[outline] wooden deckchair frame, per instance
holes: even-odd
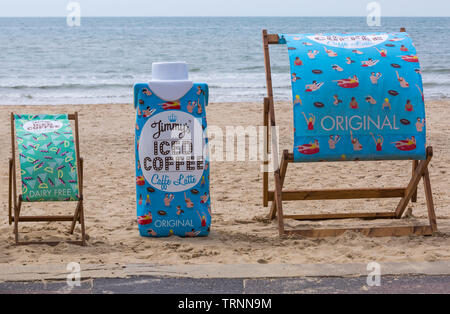
[[[14,223],[15,244],[19,245],[38,244],[56,245],[61,242],[76,244],[83,246],[87,245],[86,244],[85,226],[84,219],[83,194],[83,158],[80,157],[79,142],[78,113],[76,112],[73,114],[68,114],[68,119],[74,121],[75,144],[77,161],[77,173],[79,185],[79,197],[75,211],[73,216],[56,216],[52,215],[46,216],[20,216],[20,213],[22,205],[22,193],[17,197],[16,167],[15,156],[15,124],[14,113],[11,113],[11,132],[12,156],[9,160],[9,193],[8,206],[9,224]],[[68,221],[72,222],[70,230],[70,234],[73,234],[75,228],[76,222],[79,222],[81,226],[81,241],[19,241],[19,231],[18,226],[19,222],[55,222],[57,221]]]
[[[275,34],[268,34],[266,29],[262,31],[267,91],[267,95],[264,99],[263,122],[266,129],[265,135],[264,162],[266,168],[269,164],[268,158],[270,146],[274,167],[274,190],[269,190],[269,179],[268,170],[264,168],[263,179],[263,205],[267,207],[270,200],[271,206],[269,214],[270,219],[278,218],[278,227],[280,236],[296,234],[306,237],[317,237],[338,236],[347,231],[360,232],[368,236],[394,236],[417,235],[431,235],[437,231],[437,224],[428,169],[428,165],[433,155],[432,146],[426,147],[426,160],[412,160],[412,175],[407,187],[393,188],[330,189],[324,190],[293,190],[287,191],[283,189],[288,163],[294,162],[294,155],[287,150],[283,151],[280,164],[278,161],[278,145],[275,130],[275,115],[269,49],[269,45],[279,44],[279,36]],[[409,201],[417,202],[417,187],[422,177],[428,211],[429,225],[419,226],[400,226],[330,229],[307,229],[285,230],[284,225],[284,218],[289,218],[297,220],[307,220],[314,221],[319,220],[359,218],[364,219],[400,219],[404,212]],[[386,212],[346,213],[299,215],[283,215],[282,201],[305,200],[358,199],[365,198],[394,198],[399,196],[400,200],[394,212]],[[404,33],[405,28],[399,30]]]

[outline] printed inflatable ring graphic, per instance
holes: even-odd
[[[313,68],[312,73],[317,74],[321,74],[324,72],[322,70],[318,69],[314,69]]]
[[[319,148],[317,147],[313,147],[314,148],[304,149],[298,149],[299,152],[306,155],[310,155],[315,154],[319,152]],[[304,144],[303,147],[312,147],[312,145],[313,144]]]
[[[401,68],[401,66],[399,64],[393,63],[390,65],[394,68]]]
[[[393,96],[397,96],[399,93],[397,91],[393,90],[389,90],[388,93]]]
[[[403,119],[405,118],[401,119],[400,118],[400,122],[404,125],[409,125],[410,123],[411,122],[407,119]]]
[[[314,106],[318,108],[321,108],[325,106],[322,102],[314,102]]]
[[[137,185],[141,186],[145,185],[145,180],[143,176],[138,176],[136,179],[136,181]]]
[[[159,214],[157,215],[164,216],[167,214],[164,210],[160,210],[157,212]]]
[[[191,192],[193,194],[197,194],[200,192],[198,190],[194,189],[192,189]]]
[[[416,144],[413,143],[408,145],[402,145],[399,143],[395,145],[396,148],[403,151],[410,151],[415,149],[416,148]],[[405,144],[409,142],[410,141],[404,140],[402,140],[398,142],[405,143]]]
[[[156,190],[151,187],[147,187],[147,191],[150,193],[156,192],[154,191]]]
[[[138,219],[138,224],[141,225],[146,225],[152,223],[152,217],[151,219],[149,215],[145,215],[143,216],[139,216]]]

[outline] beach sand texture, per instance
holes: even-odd
[[[427,102],[427,128],[428,144],[434,146],[434,156],[431,162],[430,172],[439,230],[434,237],[401,237],[369,238],[352,232],[335,238],[315,239],[279,238],[276,221],[268,222],[264,219],[270,209],[262,207],[262,174],[259,161],[211,161],[211,189],[213,218],[210,236],[205,238],[143,238],[139,236],[136,219],[134,161],[134,127],[135,113],[131,104],[114,105],[40,106],[0,106],[0,176],[0,263],[29,264],[65,263],[74,261],[93,264],[138,263],[173,264],[238,263],[318,263],[429,261],[450,260],[450,148],[450,110],[448,101]],[[84,192],[88,247],[83,247],[62,243],[56,246],[14,246],[13,226],[7,222],[8,194],[8,159],[11,153],[10,142],[10,112],[27,113],[60,113],[76,111],[80,113],[80,136],[81,154],[85,161],[85,179]],[[407,161],[354,162],[290,164],[285,186],[289,188],[386,187],[406,185],[411,174],[411,163]],[[291,202],[284,202],[285,213],[310,213],[394,210],[399,199],[380,200],[354,200]],[[262,125],[262,103],[214,103],[207,108],[209,126],[220,126],[225,133],[225,126]],[[368,225],[374,226],[399,224],[426,223],[426,206],[422,182],[419,186],[418,203],[408,205],[410,214],[405,219],[372,221],[352,220],[325,222],[301,222],[306,226],[331,226],[340,227]],[[70,223],[19,223],[21,240],[45,240],[73,238],[68,233]],[[276,103],[276,117],[281,132],[280,149],[292,149],[292,109],[289,103]],[[22,215],[55,214],[72,214],[76,203],[24,204]],[[293,226],[299,222],[286,220],[286,227]],[[79,225],[75,233],[79,235]]]

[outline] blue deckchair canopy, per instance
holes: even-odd
[[[414,44],[406,32],[394,33],[290,34],[279,34],[279,43],[287,45],[289,54],[294,112],[294,161],[379,160],[406,159],[424,159],[426,134],[423,89],[420,68]]]

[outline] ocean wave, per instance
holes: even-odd
[[[43,85],[0,85],[0,89],[11,89],[15,90],[28,89],[39,89],[43,90],[58,89],[91,89],[114,88],[132,88],[133,84],[117,83],[101,83],[93,84],[71,83],[61,83],[63,84]]]

